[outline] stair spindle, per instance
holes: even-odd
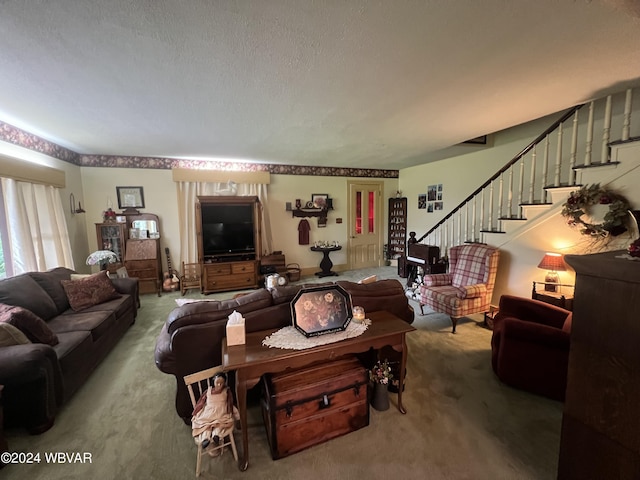
[[[560,180],[562,157],[563,128],[563,124],[561,122],[558,126],[557,141],[557,146],[555,164],[554,181],[553,185],[556,187],[560,186]]]
[[[594,100],[589,105],[586,142],[585,149],[585,159],[584,166],[590,166],[592,161],[592,149],[593,139],[594,117]]]
[[[576,164],[577,154],[577,148],[578,126],[578,115],[579,111],[576,109],[573,120],[572,136],[571,143],[570,161],[569,170],[569,185],[575,185],[576,183],[575,179],[576,175],[574,168]]]
[[[632,89],[630,88],[626,90],[625,104],[623,118],[623,125],[621,139],[623,141],[627,141],[630,137],[631,120],[632,100]]]
[[[607,163],[610,161],[609,156],[609,146],[611,125],[612,105],[612,97],[610,94],[606,99],[606,104],[605,108],[604,121],[602,141],[601,158],[601,163]]]
[[[536,146],[534,146],[532,150],[531,163],[530,173],[529,188],[529,198],[528,203],[533,205],[535,196],[534,195],[535,186],[536,172]]]

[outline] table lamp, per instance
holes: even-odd
[[[566,266],[563,259],[563,255],[556,253],[546,253],[537,267],[548,271],[545,277],[545,291],[553,292],[557,292],[557,283],[559,283],[559,278],[558,271],[566,271]]]
[[[99,250],[90,254],[87,259],[86,262],[87,265],[94,265],[98,264],[101,270],[106,270],[107,264],[112,263],[117,263],[118,259],[117,255],[113,252],[109,250]]]

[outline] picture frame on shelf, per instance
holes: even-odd
[[[145,207],[143,187],[139,186],[117,186],[116,189],[119,209],[136,209]]]
[[[311,199],[312,205],[313,203],[313,208],[317,208],[321,209],[329,207],[328,206],[328,194],[312,194]]]

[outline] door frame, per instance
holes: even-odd
[[[352,238],[351,234],[355,228],[355,217],[353,214],[355,207],[352,203],[352,199],[351,192],[352,186],[361,185],[374,185],[379,186],[379,194],[376,200],[376,212],[378,212],[375,218],[375,227],[378,232],[377,238],[378,250],[378,266],[383,266],[382,251],[384,241],[383,226],[384,226],[385,204],[382,200],[384,193],[384,181],[372,179],[364,179],[360,180],[347,180],[347,195],[348,199],[347,204],[347,244],[349,251],[351,248]],[[347,267],[350,271],[353,267],[350,255],[347,255]]]

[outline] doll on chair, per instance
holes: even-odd
[[[235,421],[239,419],[239,413],[233,403],[233,395],[227,385],[226,373],[220,372],[213,377],[213,385],[206,390],[196,404],[192,416],[192,434],[196,443],[211,456],[218,456],[222,450],[216,448],[224,438],[233,431]]]

